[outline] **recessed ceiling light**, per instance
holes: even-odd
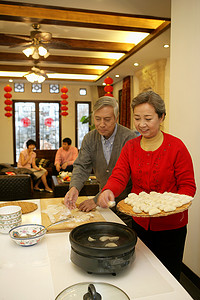
[[[165,48],[169,48],[169,44],[164,44],[163,47]]]
[[[134,62],[134,66],[139,66],[139,63],[136,62],[135,64]]]
[[[13,79],[9,79],[9,82],[13,82]]]
[[[106,85],[105,81],[104,83],[103,81],[102,85]]]
[[[119,74],[116,74],[115,77],[118,78],[119,76]]]

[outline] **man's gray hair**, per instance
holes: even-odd
[[[93,110],[93,114],[98,110],[105,106],[109,106],[113,107],[114,111],[114,115],[116,120],[117,118],[119,113],[119,109],[118,102],[114,97],[104,96],[98,99],[94,105]]]

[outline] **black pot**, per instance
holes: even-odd
[[[69,236],[70,241],[71,245],[71,261],[75,264],[89,273],[99,273],[106,274],[110,273],[114,275],[121,271],[131,264],[134,258],[135,246],[137,240],[137,236],[135,232],[131,229],[125,225],[120,224],[111,222],[94,222],[92,223],[85,224],[77,227],[72,230]],[[104,242],[100,241],[101,236],[119,237],[118,241],[113,242],[118,246],[114,247],[108,247],[104,246],[108,243],[108,240]],[[89,237],[93,239],[93,241],[88,240]]]

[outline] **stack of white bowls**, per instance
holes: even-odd
[[[21,225],[22,219],[22,214],[21,207],[19,206],[11,205],[9,206],[5,206],[0,208],[0,233],[4,233],[5,234],[9,233],[10,230],[16,226],[17,226]]]

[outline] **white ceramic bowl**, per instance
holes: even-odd
[[[0,224],[0,233],[7,234],[8,234],[11,229],[17,226],[21,225],[22,219],[21,221],[21,217],[19,220],[14,222],[8,223],[5,222]]]
[[[4,220],[0,220],[0,225],[3,225],[16,223],[21,221],[22,217],[21,215],[17,217],[12,219]]]
[[[36,224],[25,224],[27,225],[23,225],[12,228],[9,233],[12,240],[17,243],[17,244],[25,247],[34,245],[38,243],[44,236],[46,232],[46,228],[42,225]],[[34,233],[41,231],[39,230],[44,229],[39,233],[40,234],[33,237],[26,237],[26,235],[31,234],[36,234]]]
[[[17,218],[17,217],[21,216],[22,213],[21,208],[20,206],[10,205],[11,206],[7,205],[9,206],[4,206],[0,208],[0,221],[4,221]]]

